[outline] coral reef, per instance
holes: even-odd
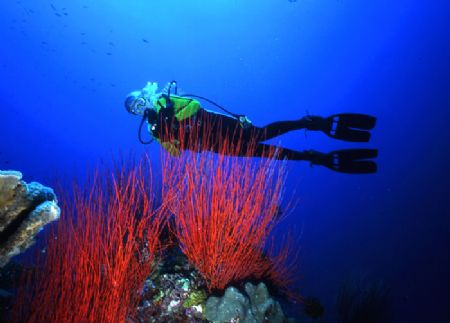
[[[188,308],[194,306],[198,306],[202,304],[206,301],[207,297],[207,295],[206,291],[202,290],[195,290],[191,292],[183,303],[183,307]]]
[[[28,290],[19,291],[13,313],[15,322],[124,322],[134,317],[141,298],[140,294],[145,282],[157,263],[156,259],[161,250],[159,236],[165,223],[165,216],[161,208],[154,209],[154,197],[151,187],[151,171],[148,157],[121,166],[116,170],[104,169],[104,174],[96,173],[90,181],[81,187],[74,184],[73,192],[64,191],[59,194],[62,201],[63,215],[54,233],[48,237],[47,251],[27,281]]]
[[[272,159],[274,151],[266,151],[266,158],[255,160],[251,158],[236,158],[236,156],[253,156],[256,142],[236,138],[236,142],[231,144],[225,140],[217,144],[217,154],[205,151],[200,154],[184,152],[182,156],[175,158],[169,156],[163,159],[163,196],[170,196],[170,209],[174,215],[174,232],[180,244],[182,251],[207,281],[209,291],[222,290],[230,283],[252,279],[260,280],[272,275],[276,284],[286,286],[289,276],[289,270],[285,271],[283,276],[273,274],[275,262],[279,268],[285,266],[284,257],[268,260],[264,254],[271,233],[280,220],[278,213],[283,194],[283,187],[285,179],[285,166]],[[186,140],[197,140],[195,135],[185,138],[182,132],[176,137],[184,146]],[[207,137],[188,145],[199,146],[209,146]],[[204,123],[203,128],[213,127]]]
[[[262,322],[296,322],[294,320],[285,316],[279,302],[269,295],[268,289],[263,282],[256,285],[249,283],[244,284],[245,293],[241,293],[236,287],[230,287],[225,290],[224,296],[220,297],[208,295],[207,284],[198,271],[189,263],[187,258],[181,252],[177,246],[166,252],[166,257],[160,263],[158,268],[147,280],[143,290],[143,296],[134,322],[144,323],[155,322],[249,322],[255,323]]]
[[[0,267],[4,266],[9,262],[12,257],[17,255],[32,245],[35,237],[42,228],[47,224],[59,218],[60,210],[57,204],[57,199],[52,189],[35,182],[25,183],[22,179],[22,174],[17,171],[0,171]]]
[[[95,322],[224,322],[288,322],[279,303],[272,298],[264,284],[254,286],[247,281],[264,282],[285,291],[293,280],[291,261],[295,263],[296,257],[291,257],[291,248],[283,243],[275,249],[272,235],[273,229],[280,220],[278,214],[286,170],[270,158],[257,160],[228,157],[229,148],[224,147],[224,154],[186,154],[183,158],[163,160],[162,201],[156,201],[152,189],[150,159],[146,156],[137,162],[133,160],[114,164],[114,168],[95,173],[90,181],[59,193],[63,207],[63,216],[54,233],[47,242],[47,251],[24,284],[28,288],[18,295],[13,313],[15,321],[64,322],[84,321]],[[237,288],[228,288],[223,298],[208,297],[211,292],[221,292],[231,285],[246,290],[242,295]]]
[[[269,322],[278,323],[287,322],[288,320],[284,314],[279,303],[270,297],[269,293],[265,284],[261,282],[256,286],[251,283],[245,283],[245,291],[248,297],[239,292],[236,288],[232,287],[227,288],[223,297],[219,298],[213,296],[209,297],[206,303],[205,316],[209,321],[217,323],[226,322],[240,322],[244,323],[257,322]]]
[[[166,256],[161,261],[157,270],[146,281],[143,291],[142,299],[137,312],[137,322],[204,322],[204,305],[207,297],[206,288],[206,283],[199,273],[193,266],[189,264],[186,258],[180,251],[177,246],[166,252]]]

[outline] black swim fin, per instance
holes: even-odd
[[[330,137],[341,140],[353,142],[369,142],[371,134],[369,131],[375,127],[376,122],[376,118],[370,115],[351,113],[343,113],[341,114],[337,114],[324,118],[316,116],[307,116],[306,119],[310,122],[306,128],[310,130],[320,130]]]
[[[310,160],[312,165],[321,165],[338,172],[353,174],[368,174],[377,172],[377,164],[373,161],[367,159],[372,159],[378,157],[378,149],[345,149],[343,150],[338,150],[327,153],[322,153],[314,151],[308,151],[309,156],[308,160]]]

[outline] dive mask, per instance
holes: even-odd
[[[145,110],[149,108],[152,108],[152,104],[144,97],[142,95],[139,90],[130,94],[125,101],[125,106],[127,111],[135,115],[139,115],[141,116],[143,115]]]

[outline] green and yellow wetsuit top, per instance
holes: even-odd
[[[172,103],[174,111],[174,115],[177,121],[182,121],[194,115],[202,108],[199,101],[193,99],[181,97],[176,95],[170,95],[170,102]],[[161,139],[155,136],[152,131],[152,125],[149,124],[149,131],[154,138],[161,144],[161,146],[173,156],[180,156],[180,142],[175,139],[171,139],[168,141],[161,141]],[[156,111],[159,118],[161,110],[162,109],[167,107],[167,96],[160,96],[152,102],[153,107]]]

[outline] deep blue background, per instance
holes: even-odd
[[[350,147],[380,148],[379,174],[366,176],[343,175],[299,162],[289,163],[288,195],[300,201],[284,225],[295,225],[302,230],[301,244],[302,286],[305,294],[319,297],[324,301],[330,318],[337,288],[344,278],[355,272],[383,280],[393,291],[397,322],[443,322],[448,317],[450,282],[449,188],[450,184],[449,112],[450,104],[450,16],[446,1],[382,0],[378,1],[336,0],[259,0],[121,0],[54,0],[9,0],[0,3],[0,169],[22,170],[25,180],[47,183],[57,175],[84,176],[87,163],[94,164],[121,150],[148,151],[159,160],[159,146],[143,147],[137,141],[138,120],[124,112],[123,103],[126,93],[144,86],[147,81],[167,82],[175,78],[184,91],[206,96],[239,113],[247,114],[257,126],[273,121],[298,118],[307,113],[324,115],[349,111],[373,114],[379,118],[372,142],[366,145],[336,142],[322,134],[295,132],[281,138],[283,145],[295,149],[315,149],[325,151]]]

